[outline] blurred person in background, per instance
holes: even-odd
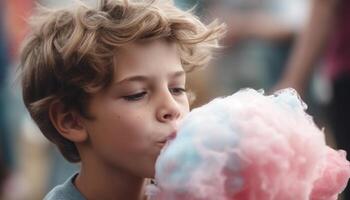
[[[268,89],[276,83],[282,71],[289,54],[290,49],[296,36],[302,28],[307,15],[309,11],[309,1],[307,0],[219,0],[215,1],[207,0],[202,2],[200,9],[202,18],[218,18],[226,22],[228,28],[227,37],[221,42],[224,52],[223,56],[218,57],[212,70],[210,83],[217,83],[211,87],[214,91],[211,97],[231,94],[235,91],[241,88],[247,87]]]
[[[11,162],[12,164],[12,154],[11,147],[9,144],[9,140],[8,135],[9,137],[8,129],[9,129],[6,123],[5,108],[5,96],[4,92],[5,88],[5,81],[7,72],[8,64],[8,44],[6,39],[4,38],[6,37],[5,32],[5,20],[4,9],[5,3],[4,1],[0,1],[0,152],[2,153],[3,159],[3,164],[10,165]]]
[[[0,0],[0,199],[4,199],[5,186],[8,181],[8,172],[9,168],[13,166],[13,151],[11,143],[11,137],[7,120],[7,116],[5,111],[6,105],[6,96],[5,92],[6,84],[6,76],[8,69],[9,64],[8,43],[6,39],[7,35],[5,30],[5,2]]]
[[[21,100],[20,89],[16,79],[16,67],[18,63],[18,56],[19,47],[27,31],[27,23],[26,21],[31,13],[34,4],[34,0],[6,0],[0,2],[1,27],[0,32],[0,87],[1,91],[0,96],[0,123],[1,127],[0,134],[0,152],[3,156],[2,169],[6,169],[6,179],[4,179],[1,190],[3,193],[2,198],[6,200],[33,200],[42,198],[48,175],[46,168],[48,166],[47,157],[44,156],[47,151],[47,142],[44,146],[40,139],[41,136],[39,131],[35,130],[35,125],[30,121],[27,113]]]
[[[3,186],[5,181],[7,177],[7,168],[6,168],[2,158],[2,155],[0,151],[0,199],[2,199],[3,195],[3,188],[4,188]]]
[[[306,89],[314,72],[316,67],[323,66],[318,63],[323,59],[323,65],[325,65],[325,71],[330,81],[332,94],[329,106],[329,115],[330,123],[338,148],[343,149],[347,151],[347,159],[349,159],[350,147],[350,61],[350,1],[346,0],[313,0],[311,14],[308,20],[307,25],[300,36],[287,65],[287,68],[276,88],[294,87],[301,95],[306,95]],[[344,191],[344,199],[350,199],[349,185]]]
[[[4,13],[5,9],[4,10],[5,2],[0,0],[0,199],[2,199],[4,190],[4,186],[8,176],[8,168],[12,163],[12,147],[9,143],[9,134],[8,127],[6,122],[5,105],[5,97],[4,93],[6,73],[7,73],[8,61],[8,55],[7,51],[8,45],[5,38],[5,17]]]

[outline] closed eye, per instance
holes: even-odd
[[[181,95],[186,93],[186,89],[184,88],[170,88],[170,92],[174,95]]]
[[[139,93],[133,94],[131,95],[123,96],[123,100],[124,99],[128,101],[137,101],[142,99],[147,93],[148,92],[141,92]]]

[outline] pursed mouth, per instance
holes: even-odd
[[[176,136],[177,132],[176,134],[176,131],[173,132],[166,137],[166,138],[162,140],[157,142],[156,145],[162,148],[169,142],[167,141],[173,140]]]
[[[157,142],[156,144],[157,146],[162,148],[166,145],[167,141],[163,141],[161,142]]]

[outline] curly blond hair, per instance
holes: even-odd
[[[200,20],[190,12],[177,9],[170,0],[149,1],[113,0],[98,0],[98,6],[89,6],[79,3],[70,8],[52,9],[40,7],[37,14],[31,20],[32,30],[23,46],[21,53],[21,73],[23,100],[32,117],[43,133],[49,140],[57,145],[63,155],[68,161],[75,162],[80,161],[80,157],[74,143],[63,137],[54,127],[49,118],[49,108],[55,102],[60,101],[68,109],[76,109],[83,117],[89,117],[86,108],[90,95],[109,86],[113,78],[114,70],[118,67],[115,62],[119,49],[129,43],[165,39],[176,44],[185,72],[205,65],[211,58],[213,49],[218,47],[217,40],[224,34],[224,25],[214,22],[205,26]]]

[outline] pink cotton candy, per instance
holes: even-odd
[[[153,190],[152,198],[158,200],[262,200],[329,200],[336,199],[338,195],[345,187],[350,176],[350,164],[346,159],[344,151],[335,151],[326,145],[324,134],[314,123],[311,117],[305,113],[306,106],[293,89],[282,90],[272,96],[264,96],[262,92],[249,89],[245,89],[225,98],[218,98],[207,104],[194,110],[185,118],[175,139],[170,141],[159,157],[156,163],[156,177],[157,186]]]
[[[348,181],[349,177],[349,162],[346,161],[346,152],[342,150],[336,151],[330,148],[327,148],[327,154],[326,165],[324,169],[320,178],[315,182],[311,197],[312,200],[335,200],[338,198],[338,194],[344,189]]]

